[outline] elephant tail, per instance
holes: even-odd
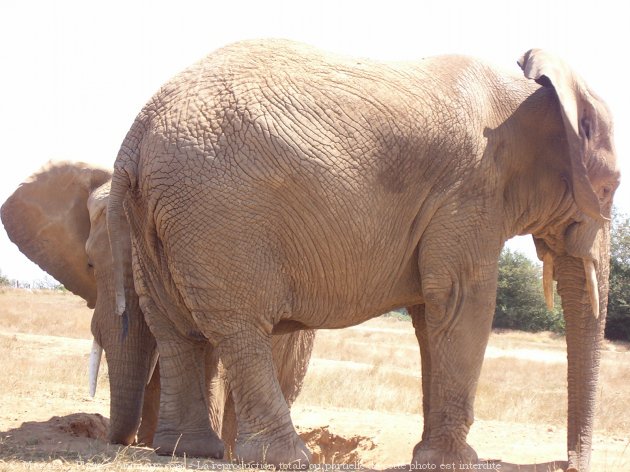
[[[125,214],[124,203],[129,193],[137,188],[137,172],[140,155],[140,149],[145,129],[145,124],[141,114],[135,121],[124,140],[115,161],[107,210],[107,224],[113,260],[114,280],[116,295],[116,311],[118,315],[123,316],[123,324],[126,318],[126,284],[133,283],[130,277],[125,272],[125,257],[128,257],[127,243],[129,235],[124,233],[130,231]]]

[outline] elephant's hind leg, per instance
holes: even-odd
[[[224,335],[217,344],[223,364],[227,370],[228,378],[236,409],[238,429],[235,448],[237,458],[246,462],[257,462],[292,468],[307,468],[311,458],[307,448],[294,429],[289,410],[274,370],[271,346],[271,334],[264,332],[244,317],[231,317],[232,321],[240,318],[239,329],[233,334]]]
[[[152,447],[154,437],[157,425],[159,415],[160,393],[159,362],[155,367],[155,369],[149,383],[146,387],[143,401],[143,405],[141,421],[137,435],[137,444],[143,446]]]
[[[160,355],[159,364],[160,372],[160,408],[157,428],[153,441],[153,446],[160,455],[182,455],[222,459],[224,451],[223,443],[211,427],[208,415],[207,394],[205,379],[205,373],[207,350],[211,347],[207,342],[194,340],[180,334],[157,306],[145,297],[141,297],[141,304],[149,325],[155,335]]]

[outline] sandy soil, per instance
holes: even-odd
[[[87,379],[84,393],[64,395],[33,389],[27,393],[9,388],[0,393],[0,465],[5,461],[37,461],[44,465],[57,458],[67,461],[106,458],[120,453],[118,448],[106,443],[108,404],[106,385],[99,386],[100,391],[94,400],[87,396]],[[409,462],[413,447],[420,437],[422,420],[421,416],[346,409],[323,409],[297,403],[293,412],[294,423],[314,454],[316,461],[339,464],[343,463],[359,465],[366,468],[383,470]],[[484,421],[476,421],[468,439],[483,459],[490,460],[482,470],[525,471],[563,470],[565,429],[536,424],[531,425]],[[57,337],[0,332],[0,341],[10,338],[24,344],[34,356],[81,355],[87,359],[91,341]],[[596,434],[595,439],[592,470],[597,472],[630,470],[630,450],[628,438],[614,437]],[[159,458],[150,450],[130,447],[124,453],[137,460],[139,465],[151,463],[164,463],[165,458]]]

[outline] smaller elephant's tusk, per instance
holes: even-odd
[[[547,307],[549,311],[553,311],[554,307],[553,277],[554,267],[553,257],[551,253],[547,252],[543,258],[543,285],[544,295]]]
[[[94,340],[92,346],[90,355],[89,366],[89,392],[92,399],[95,395],[97,385],[97,381],[100,365],[103,349],[97,342],[98,341]]]
[[[148,376],[146,382],[147,386],[149,384],[152,378],[158,361],[159,355],[157,348],[156,348],[152,356],[151,361],[150,368],[148,374]]]
[[[594,317],[597,319],[599,318],[599,292],[597,279],[595,267],[593,261],[589,259],[584,259],[584,266],[586,282],[586,287],[589,294],[590,299]]]

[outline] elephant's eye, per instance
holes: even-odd
[[[600,191],[600,201],[606,203],[611,197],[613,191],[611,187],[605,186]]]
[[[87,265],[89,269],[94,269],[94,266],[92,262],[90,261],[89,260]]]
[[[581,131],[582,131],[584,137],[588,140],[590,140],[592,135],[592,129],[590,120],[586,118],[582,118],[580,122]]]

